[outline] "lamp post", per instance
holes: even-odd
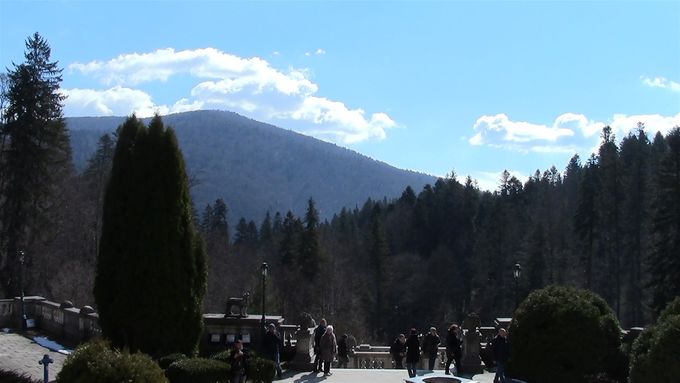
[[[268,269],[268,264],[264,261],[261,266],[262,286],[262,306],[261,329],[261,337],[262,341],[264,340],[265,330],[265,312],[266,290],[266,280]]]
[[[19,283],[20,293],[21,327],[22,331],[26,331],[27,327],[26,326],[26,318],[24,300],[23,277],[23,268],[25,260],[25,255],[24,251],[18,251],[19,259]]]
[[[513,271],[513,276],[515,283],[515,311],[517,308],[519,303],[518,300],[519,300],[518,287],[519,280],[521,276],[521,267],[520,263],[515,263]]]

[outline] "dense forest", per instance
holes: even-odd
[[[268,293],[268,307],[292,319],[303,310],[328,318],[343,331],[347,331],[364,340],[384,341],[409,327],[441,326],[462,320],[467,313],[477,312],[486,323],[499,316],[511,316],[517,302],[533,290],[553,284],[583,287],[600,294],[612,307],[624,327],[647,324],[666,303],[680,293],[680,191],[680,129],[676,127],[664,137],[658,132],[650,142],[642,124],[618,143],[608,126],[602,130],[600,149],[583,163],[576,154],[561,173],[555,167],[537,172],[524,183],[504,171],[496,191],[481,191],[469,176],[461,183],[454,174],[424,187],[418,194],[409,186],[397,200],[367,200],[361,208],[343,209],[330,220],[319,222],[313,200],[309,199],[307,213],[302,217],[276,212],[259,224],[241,219],[235,229],[235,242],[229,243],[229,229],[226,223],[227,206],[220,199],[204,208],[201,220],[211,264],[207,308],[218,311],[225,292],[236,296],[241,288],[259,292],[257,268],[261,260],[270,263],[273,274]],[[516,282],[512,273],[516,263],[521,264],[522,274]]]
[[[680,127],[651,138],[645,132],[655,128],[641,125],[618,142],[609,127],[603,128],[599,150],[584,161],[574,155],[562,173],[556,167],[537,172],[524,183],[504,172],[496,191],[481,191],[470,177],[461,182],[454,173],[416,191],[408,186],[396,200],[369,199],[360,207],[343,208],[329,218],[321,220],[314,200],[305,195],[306,213],[299,216],[290,211],[270,211],[260,223],[243,217],[232,226],[226,195],[204,206],[194,206],[194,218],[202,230],[209,262],[208,291],[204,304],[205,311],[223,312],[226,298],[249,290],[255,303],[262,298],[259,267],[264,260],[271,266],[266,296],[268,313],[282,314],[293,324],[301,312],[310,312],[316,317],[324,316],[342,332],[350,332],[362,341],[381,342],[410,327],[443,326],[476,311],[486,323],[499,316],[511,316],[517,301],[535,289],[552,284],[586,287],[602,296],[613,308],[624,327],[647,324],[680,289]],[[101,233],[103,194],[108,181],[117,136],[106,133],[99,138],[96,150],[80,173],[74,169],[67,127],[61,114],[59,87],[62,72],[50,59],[49,45],[37,34],[27,40],[26,63],[17,65],[1,78],[0,191],[0,297],[18,296],[21,284],[26,293],[46,296],[54,300],[71,300],[78,306],[93,303],[92,291],[96,258]],[[522,265],[522,276],[513,280],[514,264]]]

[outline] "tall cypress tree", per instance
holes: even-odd
[[[195,351],[202,327],[201,304],[206,287],[206,261],[202,242],[194,227],[185,165],[172,129],[165,129],[159,116],[154,117],[148,129],[132,115],[120,128],[110,180],[105,197],[102,234],[98,258],[94,293],[99,312],[103,335],[117,347],[126,347],[133,351],[139,350],[157,356],[177,352],[190,354]]]
[[[60,183],[72,174],[70,143],[62,112],[63,95],[58,92],[62,77],[57,61],[51,61],[51,48],[44,38],[36,33],[26,40],[25,62],[8,71],[3,90],[3,119],[0,125],[0,262],[2,266],[0,272],[0,295],[18,295],[18,252],[44,239],[46,230],[52,226],[50,216],[60,204],[55,198],[60,194]],[[26,252],[30,262],[33,254]]]

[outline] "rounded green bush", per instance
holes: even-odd
[[[162,370],[157,363],[152,360],[150,356],[140,353],[131,354],[111,349],[106,341],[96,340],[80,345],[72,354],[68,356],[61,371],[57,376],[57,382],[72,383],[115,382],[144,383],[163,383],[167,382]]]
[[[680,297],[672,301],[661,314],[658,323],[647,328],[640,334],[633,344],[631,355],[630,383],[657,382],[667,382],[677,380],[680,375]]]
[[[165,373],[171,383],[213,383],[228,382],[230,378],[231,365],[217,360],[202,358],[185,358],[177,361],[171,364],[167,369]]]
[[[583,382],[592,377],[604,373],[617,378],[626,374],[627,370],[616,371],[622,357],[620,346],[620,330],[617,319],[611,309],[602,298],[587,290],[564,287],[551,286],[531,293],[518,308],[509,330],[509,335],[511,355],[508,364],[508,371],[510,376],[534,383],[566,383]]]

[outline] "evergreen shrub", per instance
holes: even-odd
[[[511,355],[508,364],[508,371],[510,376],[534,383],[572,383],[585,382],[596,376],[613,378],[617,380],[625,380],[626,370],[621,371],[620,329],[615,315],[603,299],[590,291],[565,287],[552,286],[532,292],[517,309],[509,330]]]
[[[158,363],[160,367],[164,370],[165,370],[173,363],[179,360],[187,358],[188,357],[184,354],[180,353],[174,353],[162,357],[158,359]]]
[[[657,323],[646,328],[638,337],[633,344],[631,355],[630,382],[634,383],[670,381],[677,380],[680,375],[680,297],[676,297],[662,312]]]
[[[165,372],[167,377],[171,383],[214,383],[229,382],[231,368],[230,364],[218,360],[203,358],[185,358],[177,361],[171,364]]]
[[[167,382],[162,370],[149,356],[141,353],[132,354],[111,349],[106,341],[96,340],[80,345],[72,354],[68,356],[61,371],[57,376],[57,382],[62,383],[122,382],[137,383],[163,383]]]

